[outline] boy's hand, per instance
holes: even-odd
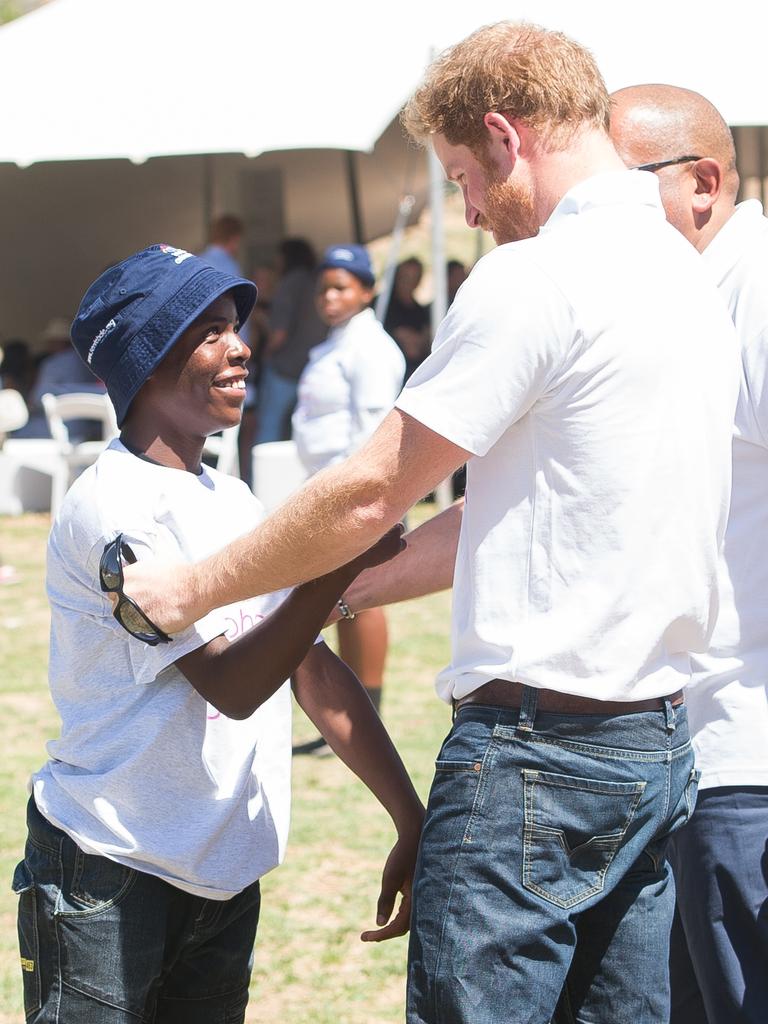
[[[342,567],[340,571],[353,574],[353,578],[363,570],[390,560],[406,548],[407,543],[403,535],[404,527],[402,523],[398,523],[388,531],[374,545]]]
[[[377,924],[383,927],[361,933],[361,940],[365,942],[378,942],[406,934],[410,925],[412,884],[420,833],[418,829],[409,837],[401,836],[389,854],[383,871],[381,889],[377,905]],[[403,896],[396,913],[392,916],[398,892]]]

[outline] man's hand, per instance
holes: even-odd
[[[378,942],[406,934],[410,926],[412,883],[420,832],[418,828],[410,837],[400,837],[388,856],[382,875],[381,889],[377,904],[377,920],[378,929],[365,931],[360,935],[363,942]],[[403,896],[396,913],[392,916],[398,892]]]
[[[124,566],[124,593],[132,599],[153,623],[168,634],[177,634],[203,616],[208,609],[198,611],[194,600],[190,600],[193,594],[190,568],[189,564],[146,559]],[[110,595],[114,603],[115,595]]]

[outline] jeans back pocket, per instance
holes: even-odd
[[[623,783],[581,778],[527,769],[523,769],[525,804],[525,821],[523,841],[523,883],[526,889],[563,908],[570,908],[602,890],[606,871],[620,848],[646,785],[643,781]]]

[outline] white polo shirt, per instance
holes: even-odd
[[[707,248],[703,256],[730,308],[741,347],[742,374],[733,441],[733,483],[730,512],[720,570],[721,599],[720,610],[709,652],[694,659],[695,676],[687,699],[702,787],[768,784],[768,571],[768,221],[758,200],[741,203]]]
[[[455,569],[451,664],[438,676],[438,691],[445,700],[462,697],[494,677],[597,699],[631,701],[670,694],[690,680],[689,650],[706,650],[717,610],[717,557],[726,522],[730,483],[730,438],[738,385],[738,353],[732,324],[697,252],[666,222],[654,175],[619,171],[594,176],[567,192],[536,237],[497,248],[480,261],[460,291],[436,337],[431,356],[417,369],[396,403],[399,408],[475,456],[469,461],[467,497]]]
[[[303,464],[310,474],[344,459],[364,443],[391,409],[402,387],[406,361],[397,344],[384,329],[371,309],[365,309],[340,326],[331,330],[326,340],[313,348],[299,382],[297,406],[292,418],[293,437]]]

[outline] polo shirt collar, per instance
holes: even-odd
[[[750,199],[736,206],[735,211],[710,242],[702,254],[714,278],[716,284],[720,285],[748,248],[762,239],[768,230],[768,222],[765,217],[761,203],[756,199]]]
[[[542,229],[547,230],[566,217],[602,207],[625,205],[644,205],[658,209],[660,215],[664,216],[657,176],[650,172],[618,170],[596,174],[579,183],[566,192],[549,217]]]

